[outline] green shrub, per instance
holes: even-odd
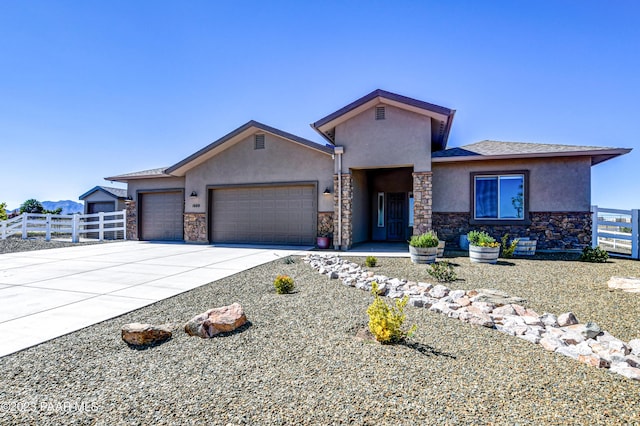
[[[374,256],[367,256],[365,260],[365,265],[368,267],[375,267],[377,264],[377,258]]]
[[[8,218],[8,216],[6,208],[6,202],[1,202],[0,205],[0,220],[7,220]]]
[[[42,205],[38,200],[34,199],[27,199],[20,207],[20,213],[43,213],[44,209]]]
[[[288,256],[283,259],[283,263],[287,265],[296,263],[295,262],[295,259],[290,256]]]
[[[402,327],[406,317],[404,313],[404,308],[408,302],[408,295],[401,299],[397,299],[394,306],[389,306],[378,294],[378,287],[377,282],[373,282],[371,291],[374,296],[374,300],[368,308],[367,313],[369,317],[369,329],[375,337],[377,341],[383,344],[387,344],[399,342],[412,335],[417,328],[414,324],[408,331],[404,331]]]
[[[294,280],[290,277],[286,275],[278,275],[274,281],[274,286],[278,294],[287,294],[292,292],[294,288]]]
[[[427,271],[430,275],[440,282],[451,282],[457,280],[457,275],[454,270],[453,266],[447,261],[443,261],[437,262],[431,264]]]
[[[605,263],[609,257],[608,253],[604,250],[598,246],[594,247],[596,248],[588,247],[584,248],[579,260],[584,262],[599,263]]]
[[[419,248],[438,247],[439,241],[437,234],[433,231],[429,231],[419,235],[412,236],[409,242],[409,245],[415,247]]]
[[[502,243],[502,256],[505,258],[511,258],[513,255],[517,246],[519,239],[515,239],[510,242],[512,243],[508,243],[508,239],[509,235],[507,232],[501,239]]]
[[[482,247],[498,247],[501,245],[497,241],[486,232],[484,231],[478,231],[472,230],[467,235],[468,240],[471,245]]]

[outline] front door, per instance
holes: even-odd
[[[386,225],[387,229],[387,241],[404,241],[406,237],[405,234],[405,205],[406,193],[387,193],[387,221]]]

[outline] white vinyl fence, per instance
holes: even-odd
[[[5,221],[0,221],[0,239],[5,239],[12,235],[21,235],[22,240],[31,236],[44,236],[47,241],[51,240],[52,235],[57,238],[71,238],[71,242],[78,242],[82,238],[105,240],[126,239],[126,210],[112,212],[103,212],[92,214],[59,215],[26,213]]]
[[[592,206],[593,221],[592,230],[592,243],[593,247],[598,246],[612,254],[629,257],[635,259],[640,259],[639,246],[639,209],[627,210],[601,208],[597,206]]]

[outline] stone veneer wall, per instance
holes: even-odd
[[[353,193],[352,178],[351,174],[342,174],[342,243],[339,249],[349,249],[352,244],[352,213]],[[339,201],[338,196],[339,191],[338,186],[338,175],[334,175],[334,218],[333,222],[334,236],[334,244],[337,244],[338,214],[338,205]]]
[[[467,233],[472,229],[485,231],[497,239],[508,232],[511,238],[526,237],[537,240],[537,249],[555,249],[559,250],[580,249],[591,244],[592,234],[592,216],[590,212],[530,212],[531,224],[527,226],[515,225],[470,225],[470,213],[433,213],[433,221],[434,229],[438,234],[439,238],[447,241],[447,245],[459,248],[459,236]]]
[[[331,238],[333,237],[334,223],[334,212],[318,212],[318,217],[317,230],[318,236],[327,236]]]
[[[208,243],[207,227],[206,220],[206,213],[184,213],[184,237],[186,242]]]
[[[419,235],[432,229],[433,222],[432,215],[432,172],[412,172],[413,180],[414,216],[413,235]]]
[[[131,200],[125,201],[126,215],[126,240],[138,240],[137,207],[136,202]]]

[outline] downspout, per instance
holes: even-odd
[[[338,222],[337,241],[334,241],[334,250],[340,250],[342,245],[342,155],[344,152],[344,147],[340,146],[336,146],[334,149],[334,153],[338,156],[337,158],[338,168],[337,166],[338,180]]]

